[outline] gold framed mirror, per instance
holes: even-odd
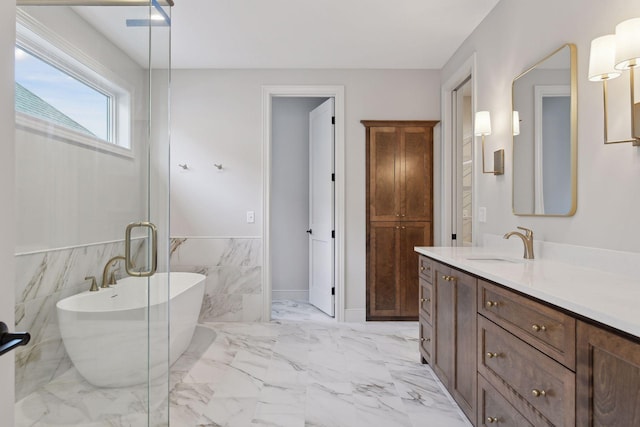
[[[513,138],[513,154],[512,158],[513,176],[512,205],[514,215],[539,216],[573,216],[577,208],[577,49],[575,44],[565,44],[516,77],[512,82]]]

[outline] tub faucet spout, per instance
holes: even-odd
[[[104,267],[103,272],[101,288],[108,288],[110,284],[115,284],[115,281],[109,281],[109,272],[110,266],[113,266],[119,260],[123,260],[121,261],[126,262],[126,258],[123,256],[116,256],[107,261],[107,262]],[[113,278],[113,274],[112,272],[112,276]]]
[[[524,247],[524,259],[534,259],[533,240],[533,231],[529,229],[522,227],[517,226],[517,228],[524,231],[524,234],[516,231],[509,232],[504,235],[504,239],[507,239],[514,235],[518,237],[523,241]]]

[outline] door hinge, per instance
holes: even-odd
[[[452,234],[452,240],[457,240],[457,234]]]
[[[335,230],[332,230],[331,235],[331,237],[335,239]]]
[[[331,291],[331,295],[335,295],[335,287],[332,287]]]
[[[331,181],[334,182],[335,182],[335,173],[332,173],[331,176]]]
[[[335,116],[332,116],[331,123],[333,125],[335,125]]]

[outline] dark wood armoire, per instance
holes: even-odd
[[[367,303],[366,314],[367,320],[417,320],[419,292],[418,279],[418,256],[412,249],[416,246],[431,246],[433,242],[433,128],[438,121],[394,121],[362,120],[362,124],[366,127],[366,197]]]

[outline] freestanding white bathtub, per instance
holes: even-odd
[[[98,387],[123,387],[144,383],[165,373],[168,369],[188,347],[194,333],[204,294],[205,275],[194,273],[171,272],[156,274],[150,278],[125,277],[109,288],[93,292],[87,291],[59,301],[57,307],[59,326],[65,347],[75,367],[88,382]],[[170,281],[170,304],[167,304],[167,274]],[[167,318],[169,318],[170,334],[167,329]],[[170,355],[167,365],[167,351]]]

